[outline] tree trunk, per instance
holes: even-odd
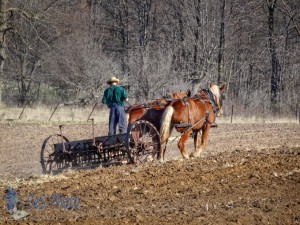
[[[218,80],[217,78],[218,83],[221,83],[222,81],[222,76],[224,72],[224,53],[225,37],[224,30],[225,28],[224,24],[225,4],[226,4],[225,0],[223,0],[220,7],[221,18],[220,29],[219,45],[218,62]]]
[[[271,104],[273,112],[276,113],[278,110],[278,106],[280,99],[280,84],[281,76],[280,71],[281,73],[281,68],[280,63],[277,56],[276,48],[276,44],[274,36],[275,36],[274,29],[274,13],[276,2],[276,0],[272,1],[269,0],[268,9],[268,18],[269,38],[269,42],[271,57],[271,65],[272,69],[271,74]]]
[[[7,29],[6,16],[6,10],[7,0],[0,0],[0,80],[3,76],[3,73],[4,65],[6,57],[5,48],[5,33]],[[0,104],[2,100],[1,98],[2,94],[2,90],[1,85],[0,83]]]

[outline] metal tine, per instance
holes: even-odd
[[[92,130],[93,140],[92,145],[95,146],[96,146],[95,139],[95,135],[94,122],[94,118],[90,118],[92,119],[88,119],[92,121]]]
[[[63,152],[66,152],[64,141],[63,131],[64,125],[59,125],[59,128],[62,142],[63,150]]]

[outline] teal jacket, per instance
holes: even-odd
[[[103,104],[107,104],[110,109],[114,103],[120,106],[124,107],[124,105],[123,101],[128,98],[126,93],[125,89],[121,87],[116,85],[112,85],[104,91],[104,96],[103,94],[102,102]]]

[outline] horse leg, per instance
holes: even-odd
[[[200,131],[196,131],[194,135],[194,146],[195,150],[196,151],[192,152],[191,157],[199,157],[201,152],[200,145],[200,138],[201,136]]]
[[[162,144],[160,152],[159,157],[160,162],[163,162],[165,158],[165,151],[166,153],[167,144],[168,140],[163,144]]]
[[[189,137],[192,131],[191,129],[190,131],[189,131],[182,135],[178,143],[178,147],[180,150],[182,155],[185,159],[189,159],[189,155],[187,153],[185,149],[185,143]]]
[[[208,137],[209,130],[211,126],[211,124],[207,123],[209,124],[206,124],[204,128],[203,127],[202,132],[201,143],[197,151],[201,152],[205,149],[207,137]]]
[[[168,141],[168,139],[165,143],[162,156],[162,159],[164,162],[165,158],[165,154],[167,146]]]

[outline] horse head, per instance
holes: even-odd
[[[225,91],[225,85],[224,83],[221,87],[215,84],[211,84],[209,90],[210,88],[211,93],[213,94],[214,100],[216,104],[217,111],[216,115],[217,117],[221,116],[223,112],[222,109],[222,102],[224,98],[225,97],[221,94]]]

